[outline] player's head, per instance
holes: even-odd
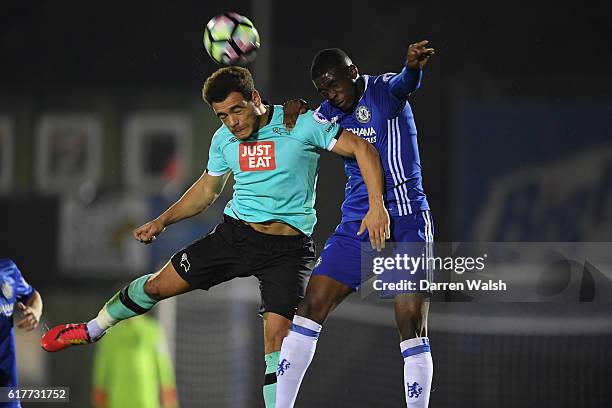
[[[248,70],[241,67],[232,66],[222,68],[213,73],[205,82],[202,92],[204,100],[210,105],[218,117],[237,138],[242,140],[246,139],[259,129],[260,116],[265,111],[259,93],[255,88],[253,78]]]
[[[311,78],[318,92],[334,106],[345,112],[349,112],[353,110],[358,100],[358,91],[355,82],[359,76],[357,68],[345,52],[337,48],[330,48],[319,51],[314,58],[311,67]]]

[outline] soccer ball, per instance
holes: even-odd
[[[236,65],[245,66],[252,62],[255,58],[260,44],[260,38],[257,30],[249,19],[243,16],[233,12],[226,12],[211,19],[206,26],[203,39],[205,49],[214,61],[222,65]]]

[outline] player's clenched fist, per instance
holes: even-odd
[[[431,55],[435,54],[435,50],[432,48],[428,48],[426,47],[429,42],[428,40],[422,40],[422,41],[409,45],[407,56],[407,63],[408,68],[413,69],[423,69]]]
[[[160,220],[156,219],[149,222],[134,230],[133,233],[134,238],[142,243],[147,244],[151,243],[155,239],[157,235],[161,234],[165,230],[165,226]]]

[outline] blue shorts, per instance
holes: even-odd
[[[365,280],[374,275],[370,267],[368,274],[368,263],[371,267],[373,258],[382,256],[389,257],[401,252],[401,248],[417,248],[422,253],[412,254],[416,256],[433,256],[432,249],[434,230],[433,223],[430,211],[424,210],[413,214],[391,218],[391,239],[386,242],[387,249],[382,252],[377,252],[371,249],[368,233],[356,236],[362,221],[352,221],[341,223],[327,241],[321,254],[315,265],[312,276],[321,275],[327,276],[357,290]],[[419,280],[433,281],[432,270],[425,267],[418,269],[411,273],[401,273],[402,279],[406,278],[417,283],[417,290],[403,290],[402,293],[428,293],[430,290],[420,290]],[[402,243],[418,243],[414,245],[410,244],[402,245]]]

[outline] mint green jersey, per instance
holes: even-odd
[[[269,122],[247,140],[239,141],[224,124],[214,134],[211,144],[207,169],[210,175],[219,176],[231,171],[235,180],[233,198],[226,206],[225,213],[231,217],[251,222],[279,221],[293,226],[308,236],[312,234],[316,219],[316,212],[314,208],[316,194],[315,190],[318,173],[318,162],[321,149],[331,150],[341,132],[339,125],[328,122],[320,113],[310,111],[299,116],[294,128],[290,133],[283,125],[283,106],[270,106]]]

